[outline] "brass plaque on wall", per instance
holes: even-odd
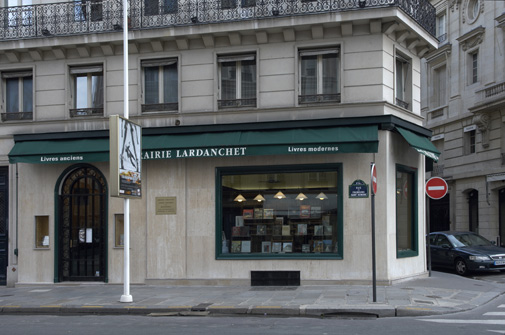
[[[156,197],[156,215],[175,215],[176,213],[176,197]]]

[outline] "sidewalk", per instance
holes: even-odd
[[[377,286],[377,302],[373,302],[372,285],[299,286],[294,287],[206,286],[172,286],[132,285],[130,292],[133,298],[133,303],[120,303],[119,299],[123,293],[123,285],[100,284],[27,286],[12,288],[0,287],[0,314],[50,314],[54,315],[69,314],[130,314],[159,316],[196,315],[200,316],[213,315],[233,315],[237,316],[256,315],[314,317],[356,314],[383,317],[406,316],[419,316],[451,313],[474,308],[495,298],[505,292],[505,284],[475,280],[441,272],[433,272],[432,277],[412,280],[390,286]]]

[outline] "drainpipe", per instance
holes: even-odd
[[[19,178],[18,171],[18,163],[16,163],[16,182],[15,189],[16,193],[15,210],[16,214],[15,227],[16,238],[15,239],[15,246],[14,253],[16,257],[16,264],[15,262],[16,266],[18,262],[17,256],[18,258],[18,221],[19,223],[18,216],[19,212],[18,207],[18,201],[19,197],[18,192],[18,182]]]

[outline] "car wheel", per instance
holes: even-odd
[[[468,274],[468,269],[467,265],[463,259],[457,259],[454,264],[456,273],[459,275],[464,276]]]

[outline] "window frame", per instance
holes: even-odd
[[[341,103],[341,87],[342,83],[341,66],[341,50],[340,46],[331,46],[333,47],[302,49],[298,49],[298,92],[298,104],[323,103]],[[306,90],[304,87],[304,67],[303,63],[308,60],[307,57],[316,57],[316,71],[315,75],[316,85],[316,94],[302,94]],[[334,83],[337,92],[326,93],[325,80],[327,80],[326,73],[324,70],[324,55],[336,55],[336,83]]]
[[[179,85],[180,76],[179,75],[179,58],[171,57],[170,58],[156,59],[147,59],[141,61],[142,75],[142,106],[141,104],[142,113],[153,112],[177,112],[179,108],[179,99],[180,101],[179,92],[180,92]],[[158,103],[146,103],[147,94],[146,93],[147,88],[146,77],[146,68],[155,68],[158,67],[158,76],[157,80],[158,90]],[[165,101],[165,71],[167,66],[172,66],[175,71],[176,80],[175,89],[175,101]],[[168,71],[170,71],[169,67]]]
[[[446,63],[442,63],[432,68],[432,86],[433,92],[431,102],[433,104],[432,108],[437,108],[445,106],[448,104],[448,93],[447,95],[448,89],[448,68]],[[442,77],[441,72],[442,68],[445,72],[445,77]]]
[[[468,85],[478,84],[479,80],[479,63],[480,65],[479,58],[479,51],[480,50],[476,49],[469,52],[468,53]]]
[[[412,83],[412,59],[401,53],[397,50],[395,57],[395,103],[396,105],[411,111],[412,105]]]
[[[95,65],[73,65],[69,67],[69,71],[71,82],[72,108],[70,108],[70,117],[91,116],[104,116],[105,98],[105,78],[103,64],[97,64]],[[78,106],[79,101],[84,100],[78,90],[80,86],[78,82],[78,78],[86,78],[86,107]],[[97,77],[101,79],[101,87],[97,90],[101,92],[101,96],[98,96],[99,103],[95,106],[93,100],[95,98],[93,92],[93,78]]]
[[[252,53],[247,53],[224,55],[217,55],[218,71],[218,109],[237,108],[249,108],[257,106],[258,91],[258,65],[256,52]],[[224,92],[223,63],[235,63],[235,92],[234,90],[235,99],[223,99]],[[245,82],[243,80],[243,67],[247,66],[242,62],[254,61],[254,72],[252,77],[254,80],[254,97],[244,98],[244,93],[242,89]]]
[[[418,187],[417,183],[418,177],[418,170],[414,168],[399,164],[396,164],[395,177],[399,172],[409,174],[412,183],[410,204],[411,208],[410,215],[410,222],[403,223],[410,225],[410,236],[409,236],[412,248],[401,250],[399,248],[399,224],[400,224],[398,212],[399,206],[398,201],[398,197],[402,197],[404,185],[397,185],[398,177],[395,178],[395,191],[396,189],[395,207],[396,217],[395,222],[396,230],[396,250],[397,258],[402,258],[415,257],[419,255],[419,247],[418,216],[419,210],[418,205]]]
[[[342,163],[330,163],[328,164],[322,164],[258,166],[217,167],[215,176],[216,178],[215,188],[216,199],[215,203],[216,207],[215,238],[215,260],[221,260],[268,259],[344,259],[344,245],[343,200],[344,196],[343,191],[343,174]],[[337,174],[337,220],[336,229],[338,248],[336,253],[265,253],[231,253],[230,249],[228,253],[222,253],[223,210],[222,201],[223,197],[222,190],[222,177],[232,175],[256,174],[263,173],[266,177],[271,174],[286,173],[298,173],[336,172]],[[231,248],[231,244],[227,247]]]
[[[2,114],[2,121],[19,120],[33,120],[34,102],[34,83],[33,70],[29,69],[30,70],[7,71],[1,72],[2,82],[2,88],[4,111]],[[10,88],[9,81],[13,82],[17,81],[15,97],[17,101],[16,105],[17,109],[16,111],[10,110],[8,100],[10,100]],[[31,81],[30,86],[32,86],[28,88],[24,87],[27,83],[25,79],[29,79]],[[25,99],[29,99],[28,103]]]
[[[438,39],[440,43],[445,42],[447,39],[447,14],[445,8],[443,11],[439,13],[436,17],[436,27],[437,39]]]

